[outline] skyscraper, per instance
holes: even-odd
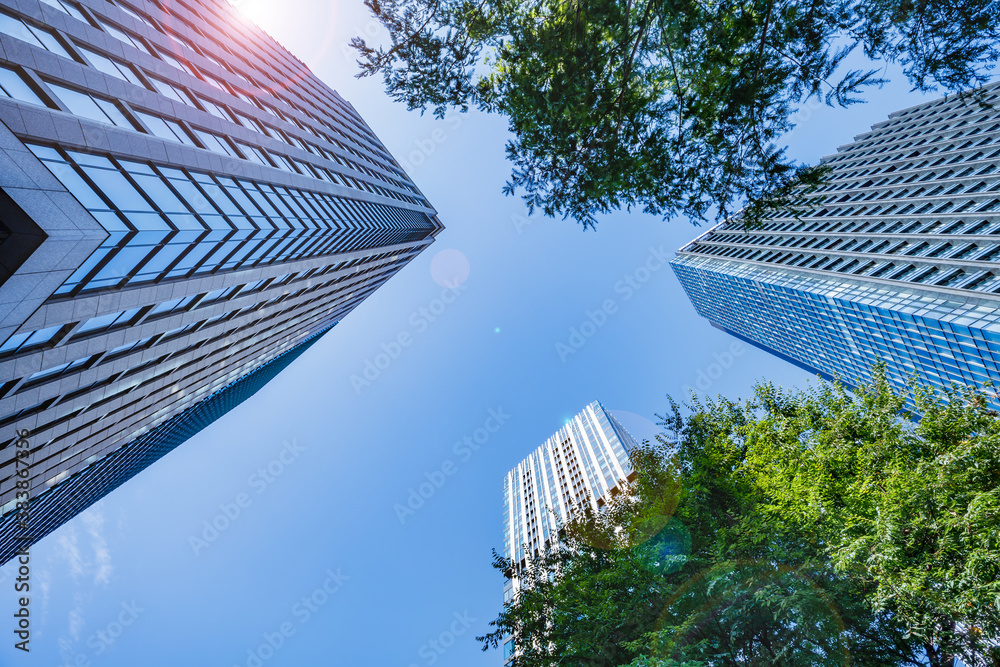
[[[0,563],[18,547],[37,540],[252,394],[429,244],[441,228],[433,209],[353,108],[283,48],[221,0],[114,0],[0,0],[0,527]],[[17,504],[30,497],[29,510]]]
[[[506,475],[503,488],[504,502],[503,528],[505,557],[514,560],[515,571],[525,565],[529,557],[540,555],[557,542],[559,528],[570,520],[575,509],[588,504],[597,511],[633,473],[629,453],[639,445],[607,409],[596,401],[588,405]],[[505,584],[504,601],[511,601],[519,586],[516,575]],[[509,639],[505,642],[504,659],[509,659],[513,654],[513,643]]]
[[[744,231],[739,218],[723,222],[682,248],[670,264],[696,309],[715,326],[826,378],[838,377],[848,386],[869,380],[873,363],[884,360],[891,383],[901,389],[912,375],[938,388],[1000,380],[1000,106],[1000,90],[995,83],[983,91],[989,107],[970,98],[948,97],[897,112],[824,161],[830,168],[829,180],[815,192],[798,219],[786,210],[770,217],[759,227]],[[995,393],[991,405],[1000,409]]]

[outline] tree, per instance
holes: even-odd
[[[361,77],[382,73],[388,95],[414,109],[431,110],[440,117],[452,106],[465,112],[471,106],[506,116],[513,136],[506,149],[514,168],[505,193],[521,190],[530,210],[572,218],[591,228],[598,214],[635,207],[665,217],[726,218],[743,204],[746,224],[752,224],[773,208],[803,205],[811,189],[821,182],[825,170],[793,163],[780,145],[796,107],[814,97],[842,107],[857,102],[866,87],[883,83],[876,71],[841,68],[845,56],[859,48],[870,58],[900,63],[915,89],[960,91],[984,84],[999,52],[1000,10],[994,0],[512,0],[364,0],[389,33],[390,46],[372,46],[358,36],[351,42],[360,54]]]
[[[932,667],[951,667],[958,656],[967,666],[1000,666],[1000,492],[1000,418],[987,408],[984,392],[955,388],[941,396],[915,385],[908,396],[918,418],[899,419],[906,397],[893,391],[879,368],[872,383],[849,395],[842,387],[827,386],[812,395],[783,393],[770,386],[759,389],[758,398],[769,417],[758,422],[752,437],[756,475],[774,501],[773,510],[812,526],[839,571],[858,571],[873,582],[872,607],[889,611],[907,627],[907,634],[922,643]]]
[[[497,557],[495,567],[520,578],[521,590],[492,623],[493,631],[479,638],[486,649],[513,635],[519,648],[514,667],[572,666],[689,667],[760,665],[954,665],[956,657],[971,667],[1000,665],[1000,421],[979,391],[956,389],[942,396],[915,385],[907,392],[895,392],[877,367],[872,382],[850,393],[838,385],[825,383],[810,391],[782,390],[763,382],[747,402],[693,399],[687,417],[674,404],[663,421],[678,433],[633,453],[636,480],[597,513],[580,507],[555,547],[515,573],[513,562]]]

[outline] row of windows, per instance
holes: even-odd
[[[1000,141],[1000,125],[994,112],[972,103],[964,107],[950,101],[946,104],[933,103],[919,114],[906,114],[906,119],[897,118],[844,149],[827,163],[833,167],[829,183],[814,193],[807,209],[796,219],[791,212],[780,214],[757,228],[740,232],[738,220],[727,221],[697,239],[684,251],[723,258],[981,292],[1000,293],[1000,282],[995,275],[1000,246],[989,237],[1000,234],[1000,180],[997,170],[1000,148],[981,150],[982,146]],[[934,145],[910,132],[914,122],[940,133]],[[913,152],[886,165],[882,156],[891,148]],[[955,155],[934,156],[948,151],[965,151]],[[927,262],[906,261],[907,257],[922,258]],[[938,121],[950,124],[946,128],[935,125]]]
[[[261,83],[249,73],[242,72],[192,42],[173,27],[178,24],[183,25],[183,29],[198,34],[229,55],[243,59],[228,46],[233,43],[230,34],[220,34],[220,39],[216,39],[208,32],[216,27],[203,21],[204,11],[189,7],[180,1],[166,8],[156,3],[162,11],[170,16],[171,22],[168,26],[155,20],[143,12],[120,3],[118,7],[136,20],[166,36],[173,42],[209,60],[221,69],[239,78],[253,90],[268,90],[278,98],[280,93],[288,94],[299,92],[286,85],[289,80],[311,88],[311,95],[301,97],[304,103],[315,105],[321,98],[326,104],[322,111],[333,115],[356,130],[375,152],[382,152],[381,146],[369,129],[327,92],[322,84],[318,85],[305,67],[294,66],[284,72],[282,81],[273,77],[267,70],[276,67],[280,69],[282,56],[289,55],[283,50],[275,53],[277,60],[265,61],[255,49],[248,48],[245,53],[261,64],[252,71],[270,79],[272,85]],[[289,99],[282,99],[285,103],[316,122],[326,125],[330,130],[340,133],[338,129],[313,116]],[[230,92],[225,83],[209,75],[207,81],[221,90]],[[186,19],[183,12],[177,12],[178,6],[183,7],[199,20],[197,24]],[[227,28],[237,27],[231,19],[216,15]],[[301,128],[312,132],[311,128]]]
[[[78,326],[73,322],[35,331],[14,334],[0,346],[0,357],[14,356],[40,349],[47,349],[116,330],[140,325],[164,317],[217,304],[235,298],[294,283],[306,283],[304,287],[283,293],[244,309],[232,311],[224,316],[227,320],[236,313],[255,311],[318,289],[336,285],[348,280],[358,280],[402,266],[409,259],[393,252],[386,252],[373,255],[364,256],[322,267],[214,290],[210,292],[173,299],[151,306],[127,309],[90,318]],[[117,358],[137,348],[152,346],[154,337],[158,343],[185,333],[193,325],[186,325],[156,336],[128,342],[109,350],[105,359]],[[362,264],[366,267],[333,279],[319,280],[324,276]],[[40,378],[53,379],[52,369],[43,369],[27,380],[31,382]],[[224,317],[220,315],[195,324],[210,326]],[[82,365],[89,356],[72,362],[72,370]]]
[[[412,203],[421,203],[422,200],[332,171],[321,166],[291,158],[283,154],[222,136],[186,123],[165,118],[130,107],[121,101],[115,101],[46,80],[44,95],[27,82],[18,72],[0,66],[0,92],[13,99],[33,104],[54,107],[57,100],[76,116],[130,130],[145,132],[166,140],[206,149],[238,159],[245,159],[267,167],[275,167],[290,172]],[[149,76],[153,88],[158,92],[179,101],[189,100],[187,93],[171,84]],[[321,152],[327,159],[378,176],[369,169],[316,147],[313,153]],[[135,74],[131,67],[106,58],[108,64],[104,69]],[[260,125],[251,119],[235,114],[245,119],[244,126]],[[201,104],[207,108],[219,108],[199,97]],[[413,190],[412,186],[389,180],[392,184]]]
[[[882,278],[913,283],[986,292],[1000,293],[1000,277],[989,270],[980,270],[964,268],[941,269],[935,266],[907,263],[896,263],[879,259],[867,260],[856,257],[809,253],[793,253],[770,251],[756,247],[729,247],[698,245],[693,250],[705,255],[815,270],[819,270],[860,277]],[[986,249],[982,258],[973,258],[981,261],[994,260],[1000,253],[1000,246]],[[942,248],[950,248],[945,243]]]
[[[199,96],[194,96],[178,85],[169,83],[144,71],[145,81],[132,66],[98,53],[91,48],[75,45],[83,52],[84,61],[105,73],[161,94],[184,104],[209,112],[226,121],[240,124],[249,129],[354,169],[412,192],[417,191],[405,178],[401,180],[389,177],[279,130],[260,123],[256,120]],[[7,14],[0,13],[0,27],[1,31],[67,58],[77,60],[50,30],[33,25]],[[103,28],[118,39],[134,46],[214,85],[222,91],[239,97],[287,122],[287,118],[265,105],[253,102],[252,98],[236,89],[226,88],[210,75],[146,45],[140,39],[132,37],[108,24],[102,24]],[[261,163],[316,177],[332,180],[321,172],[313,174],[315,166],[299,163],[299,169],[283,164],[288,158],[282,155],[271,162],[266,160]],[[417,199],[350,178],[350,183],[355,187],[418,203]],[[368,158],[333,138],[320,135],[323,139],[384,169],[386,165]],[[99,113],[95,115],[80,113],[85,117],[134,129],[134,124],[127,121],[108,120]],[[166,133],[157,136],[184,142],[184,137]],[[42,103],[34,93],[29,93],[23,101]],[[215,142],[210,142],[205,148],[219,150]],[[72,104],[66,103],[70,109],[78,113]],[[296,123],[300,129],[306,129],[302,123]]]
[[[254,69],[255,73],[271,78],[275,86],[268,86],[222,61],[192,43],[170,27],[161,24],[138,10],[119,3],[117,7],[133,19],[166,36],[174,48],[181,45],[207,59],[221,69],[241,79],[252,90],[284,91],[285,87],[282,82],[270,77],[267,70],[277,63],[265,61],[251,48],[245,52],[260,62],[261,67]],[[141,38],[105,20],[88,18],[74,3],[67,0],[43,0],[50,6],[93,27],[100,28],[117,39],[151,55],[155,55],[184,71],[190,71],[191,65],[182,63],[170,54],[159,49],[152,49]],[[362,122],[325,90],[324,85],[316,86],[310,78],[308,82],[314,90],[314,95],[303,100],[309,103],[315,103],[317,94],[327,102],[326,111],[333,114],[370,140],[375,140],[376,152],[382,152],[376,138]],[[201,16],[204,12],[187,6],[183,3],[175,3],[168,9],[154,2],[164,13],[169,15],[171,23],[176,20],[192,31],[211,41],[219,48],[235,58],[241,58],[227,44],[232,42],[230,34],[223,34],[223,39],[214,39],[193,23],[188,21],[176,11],[176,5],[183,6],[195,16]],[[233,94],[232,90],[214,76],[200,70],[198,75],[222,91]],[[283,101],[316,122],[321,122],[289,100]],[[232,21],[216,14],[228,28],[236,27]],[[287,120],[278,110],[263,108],[268,113]],[[289,73],[287,80],[295,79],[297,75]],[[332,131],[339,133],[341,129],[329,126]],[[278,52],[279,60],[285,52]],[[309,128],[301,127],[305,131],[314,131]]]
[[[1000,123],[992,122],[993,118],[985,114],[976,121],[983,124],[955,131],[954,126],[940,125],[916,135],[905,130],[899,131],[893,135],[877,142],[873,142],[862,140],[853,144],[834,160],[828,160],[828,163],[840,163],[841,168],[847,167],[856,168],[881,163],[964,150],[986,146],[997,143],[1000,138],[994,134],[1000,130]],[[933,132],[936,136],[924,136],[918,140],[914,137]],[[990,134],[995,136],[980,137],[982,134]]]
[[[58,297],[98,289],[175,279],[422,239],[433,229],[430,219],[418,212],[275,185],[76,152],[63,152],[46,146],[28,146],[111,235],[55,293]]]
[[[213,389],[206,382],[210,377],[217,387],[260,366],[262,354],[272,358],[318,327],[327,327],[331,316],[346,314],[396,270],[391,267],[371,277],[361,290],[337,295],[337,302],[332,303],[329,296],[317,296],[305,302],[306,311],[301,303],[281,313],[275,312],[258,321],[273,319],[294,311],[296,315],[271,328],[276,331],[300,331],[276,346],[271,340],[257,336],[245,338],[239,343],[228,343],[228,337],[238,329],[223,331],[210,340],[196,343],[181,351],[168,354],[61,397],[61,403],[110,383],[126,380],[151,367],[172,372],[182,367],[197,369],[180,378],[173,377],[167,384],[158,379],[166,377],[161,373],[154,378],[136,379],[126,386],[120,386],[116,392],[88,405],[72,408],[55,419],[34,429],[37,434],[53,428],[84,413],[112,403],[127,395],[140,397],[62,433],[32,451],[37,468],[43,448],[50,450],[53,443],[82,432],[102,443],[113,443],[115,437],[136,437],[129,422],[150,424],[149,420],[175,412],[182,399],[189,403]],[[153,417],[136,415],[135,406],[144,398],[141,390],[145,386],[162,395],[154,403],[162,406]],[[203,363],[210,355],[226,356],[226,368],[233,369],[223,377],[211,377],[212,368],[219,368],[215,363]],[[14,419],[51,408],[59,397],[55,397],[18,411]],[[197,359],[185,360],[182,355],[206,347],[209,351]],[[72,451],[61,454],[63,461],[74,452],[94,449],[79,443]],[[194,388],[180,394],[175,389],[180,386]],[[114,434],[106,429],[109,423],[118,429]],[[90,430],[97,424],[105,424],[105,429]],[[108,452],[103,451],[90,457],[88,461]],[[46,458],[51,460],[61,452],[55,452]],[[215,345],[226,338],[227,346]],[[8,424],[11,416],[0,421]],[[176,360],[172,363],[165,363],[171,358]],[[115,415],[128,415],[124,419]]]
[[[285,318],[278,331],[306,331],[312,324],[330,316],[333,310],[345,314],[399,269],[410,257],[373,266],[358,275],[343,276],[314,284],[310,282],[295,292],[282,294],[267,301],[173,329],[162,334],[127,343],[109,351],[98,361],[100,353],[44,370],[29,378],[18,390],[41,384],[64,374],[68,365],[74,370],[92,367],[121,356],[135,349],[144,349],[198,330],[205,330],[221,321],[232,321],[236,316],[265,311],[268,306],[312,293],[317,295],[305,301],[300,301],[285,309],[258,318],[256,322],[281,317]],[[213,349],[213,345],[247,327],[245,323],[238,323],[219,332],[208,340],[203,337],[184,348],[94,382],[63,396],[45,400],[36,405],[23,408],[0,420],[3,424],[51,408],[57,399],[63,404],[95,389],[136,376],[139,372],[155,367],[156,374],[136,381],[87,406],[73,408],[35,430],[39,432],[80,414],[147,386],[152,387],[180,367],[197,367],[199,360],[185,361],[182,356],[203,347]],[[232,363],[232,355],[246,344],[227,344],[214,350],[230,356],[227,367],[236,369],[229,375],[239,375],[246,370]],[[254,336],[247,344],[274,348],[267,337]],[[353,286],[339,287],[346,280],[353,280]],[[174,385],[184,385],[182,378],[170,382]],[[178,359],[174,364],[164,364],[169,358]],[[196,372],[204,374],[211,370],[206,368]]]
[[[286,73],[284,81],[276,80],[267,71],[278,63],[264,60],[251,48],[246,52],[261,64],[252,73],[242,72],[204,49],[200,48],[176,30],[153,19],[142,12],[119,3],[119,7],[133,18],[167,37],[173,46],[170,53],[158,48],[154,54],[178,69],[203,80],[223,92],[238,97],[271,115],[338,146],[362,159],[383,169],[388,169],[406,180],[405,173],[392,166],[393,160],[366,126],[357,117],[330,95],[322,84],[318,84],[307,70]],[[191,63],[189,59],[181,57],[179,46],[205,58],[222,70],[240,79],[251,92],[267,91],[313,122],[322,125],[328,130],[352,142],[361,142],[369,150],[380,156],[381,160],[375,160],[349,146],[344,145],[308,124],[257,99],[255,95],[243,92],[237,86],[228,84]],[[230,34],[222,34],[220,39],[215,39],[205,32],[213,26],[200,21],[198,26],[187,20],[177,8],[185,3],[174,3],[169,8],[159,7],[174,21],[183,24],[186,29],[200,35],[228,54],[240,58],[227,44],[231,43]],[[314,105],[321,97],[326,103],[323,112],[332,114],[357,132],[357,136],[347,137],[340,128],[309,112],[288,98],[288,94],[296,94],[299,84],[311,87],[311,95],[303,97],[303,102]],[[273,85],[260,82],[253,75],[261,75],[269,78]],[[140,38],[126,34],[122,41],[141,42]],[[195,17],[205,13],[188,8]],[[227,28],[232,27],[233,21],[222,19]],[[296,86],[287,86],[288,81],[294,81]],[[136,46],[146,52],[150,49]]]
[[[980,105],[974,100],[963,100],[959,98],[944,98],[921,106],[917,109],[894,115],[890,120],[875,126],[872,131],[859,136],[851,147],[828,161],[833,162],[851,161],[856,151],[863,155],[871,154],[873,147],[883,146],[878,152],[883,153],[904,141],[908,142],[904,147],[924,145],[935,134],[951,134],[951,139],[972,136],[982,131],[990,132],[1000,129],[996,126],[986,129],[979,127],[971,131],[962,128],[980,119],[974,118],[974,114],[987,112],[988,108]],[[997,93],[984,92],[984,100],[988,104],[1000,98]],[[924,137],[920,142],[914,143],[913,138]]]
[[[830,375],[840,375],[855,385],[867,377],[872,363],[880,358],[890,362],[890,373],[900,388],[904,387],[909,373],[913,372],[943,389],[953,382],[979,385],[1000,373],[1000,337],[988,331],[864,305],[855,298],[829,298],[819,293],[784,287],[737,277],[704,266],[694,268],[682,259],[674,264],[683,286],[701,314],[721,325]],[[907,301],[915,305],[918,300],[911,296]],[[953,308],[952,317],[960,313]]]

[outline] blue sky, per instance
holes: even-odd
[[[810,382],[808,374],[728,336],[697,316],[662,260],[701,231],[687,223],[622,212],[602,219],[596,232],[584,232],[572,222],[529,217],[520,200],[500,194],[510,166],[503,160],[505,122],[473,112],[436,120],[388,102],[378,80],[355,80],[352,54],[343,47],[354,34],[378,35],[360,0],[247,0],[247,12],[356,107],[438,210],[446,229],[435,243],[249,401],[32,548],[33,576],[41,586],[32,604],[33,628],[30,657],[0,645],[0,664],[127,666],[144,665],[255,666],[347,665],[472,667],[501,664],[498,652],[482,653],[473,636],[486,632],[502,601],[502,578],[490,568],[490,548],[500,547],[501,476],[592,399],[601,400],[640,438],[652,433],[652,417],[690,385],[732,397],[747,395],[754,380],[766,378],[787,386]],[[895,110],[923,100],[900,83],[870,94],[871,103],[842,110],[807,107],[790,139],[794,157],[814,162]],[[474,436],[492,414],[504,423],[475,450],[458,444]],[[562,348],[587,319],[602,322],[573,354]],[[412,491],[428,480],[438,485],[416,510],[402,512]],[[12,588],[10,566],[0,569],[0,586]],[[367,362],[383,366],[361,384]],[[456,291],[441,287],[450,280],[463,281]]]

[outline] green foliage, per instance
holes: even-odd
[[[872,384],[851,397],[838,387],[827,387],[813,395],[792,398],[769,387],[762,395],[782,408],[761,422],[755,437],[755,469],[773,500],[774,515],[790,515],[813,527],[838,569],[860,571],[873,582],[872,607],[889,611],[906,625],[909,635],[923,644],[935,664],[948,665],[955,655],[968,665],[1000,665],[1000,577],[1000,422],[978,391],[954,389],[943,397],[915,386],[912,393],[920,421],[901,421],[896,417],[904,399],[892,391],[880,369]]]
[[[635,208],[666,217],[685,215],[697,221],[710,216],[727,217],[743,205],[746,224],[753,224],[772,208],[804,205],[825,170],[793,164],[780,145],[782,135],[793,127],[791,116],[797,106],[815,97],[838,107],[855,103],[866,86],[882,84],[876,70],[844,70],[842,60],[858,46],[871,58],[900,62],[915,88],[958,91],[983,84],[999,52],[1000,16],[995,0],[728,0],[713,2],[683,0],[365,0],[368,7],[389,32],[391,47],[374,47],[358,36],[351,43],[360,52],[361,77],[382,73],[388,94],[411,108],[430,109],[441,117],[450,106],[466,111],[471,105],[507,116],[513,137],[506,149],[514,171],[504,190],[509,194],[522,189],[529,208],[595,225],[596,215],[620,208]]]
[[[520,577],[521,591],[492,624],[493,632],[479,638],[487,648],[513,635],[519,648],[514,667],[572,666],[644,667],[899,665],[953,666],[957,657],[971,667],[1000,665],[1000,423],[980,392],[957,389],[941,397],[914,385],[908,397],[892,390],[879,367],[871,383],[850,394],[838,385],[824,384],[811,391],[788,391],[761,383],[751,401],[695,400],[684,419],[674,404],[663,422],[677,433],[633,454],[636,478],[599,513],[579,509],[557,548],[520,566],[498,557],[497,567]],[[906,404],[915,405],[919,419],[903,412]]]

